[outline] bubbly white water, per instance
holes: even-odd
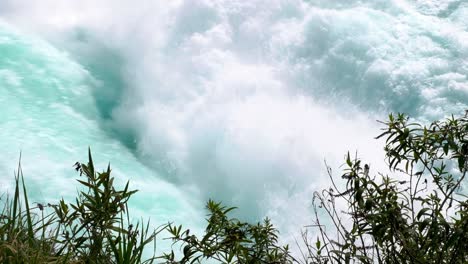
[[[76,160],[86,160],[86,150],[89,145],[103,168],[108,160],[121,180],[130,179],[133,187],[140,190],[132,202],[133,211],[161,223],[172,220],[199,227],[205,212],[199,212],[207,198],[213,198],[240,207],[238,215],[251,221],[269,215],[285,234],[292,234],[311,221],[310,204],[313,191],[328,185],[323,159],[337,171],[347,150],[357,151],[376,168],[382,168],[381,143],[372,138],[378,134],[376,119],[384,119],[387,112],[406,112],[420,120],[433,120],[452,113],[461,114],[468,106],[468,2],[462,0],[430,1],[409,0],[327,1],[276,0],[118,1],[0,0],[0,139],[0,170],[2,187],[8,188],[21,149],[25,174],[36,201],[54,201],[61,197],[73,197],[76,186],[72,179],[77,176],[70,167]]]

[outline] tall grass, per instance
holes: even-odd
[[[56,218],[53,213],[47,214],[43,205],[38,204],[32,208],[28,200],[27,191],[21,167],[21,162],[19,162],[17,170],[14,175],[15,185],[13,196],[3,195],[0,200],[1,204],[0,223],[0,263],[42,263],[54,261],[59,259],[54,253],[54,246],[56,237],[49,235]]]

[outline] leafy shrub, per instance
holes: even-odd
[[[175,255],[173,250],[170,254],[165,254],[162,258],[169,263],[203,263],[203,261],[212,260],[222,263],[248,263],[252,264],[271,263],[292,263],[292,259],[288,251],[288,246],[280,247],[278,244],[278,232],[273,226],[267,217],[262,223],[252,224],[242,222],[237,219],[228,217],[229,212],[235,209],[235,207],[226,207],[211,200],[207,204],[207,208],[209,212],[205,234],[201,238],[191,234],[189,229],[182,231],[182,225],[178,226],[170,224],[167,228],[171,235],[171,239],[183,249],[183,256],[179,261],[175,261]]]
[[[127,202],[136,191],[129,189],[129,182],[122,191],[115,188],[110,166],[103,172],[95,172],[91,154],[89,150],[89,160],[86,164],[76,162],[75,169],[86,179],[77,181],[85,188],[78,195],[74,203],[67,204],[63,199],[56,205],[47,205],[37,204],[37,207],[31,208],[28,201],[26,189],[20,167],[16,179],[16,185],[13,199],[5,201],[0,218],[0,263],[116,263],[120,264],[151,263],[157,258],[154,256],[146,260],[142,259],[145,246],[155,241],[156,236],[164,227],[151,231],[149,223],[143,224],[139,222],[134,226],[130,223]],[[50,206],[54,210],[47,214],[43,214]],[[20,186],[23,190],[23,200],[20,195]]]
[[[428,126],[410,122],[407,116],[400,114],[396,116],[390,115],[382,134],[376,138],[386,138],[385,151],[389,168],[394,172],[405,175],[403,179],[382,174],[372,175],[369,166],[357,158],[351,159],[349,152],[346,161],[347,168],[341,178],[344,180],[344,190],[340,189],[329,171],[334,187],[314,195],[314,204],[316,211],[325,212],[334,228],[334,232],[327,232],[324,227],[324,221],[317,212],[314,226],[318,228],[320,233],[314,245],[305,234],[309,254],[304,254],[304,261],[318,263],[468,263],[468,200],[462,187],[468,168],[468,115],[458,118],[452,117],[446,120],[434,122]],[[343,213],[337,212],[337,201],[345,203],[349,209]],[[351,224],[347,225],[344,217],[349,217]]]

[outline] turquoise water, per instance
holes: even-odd
[[[54,202],[61,197],[72,198],[78,185],[73,180],[78,176],[71,167],[77,161],[86,161],[87,147],[91,146],[96,159],[103,169],[110,160],[114,172],[122,180],[131,179],[133,188],[143,190],[136,196],[138,200],[137,213],[159,216],[166,222],[169,216],[177,218],[191,215],[191,206],[187,200],[175,186],[162,180],[159,174],[143,165],[118,137],[114,138],[113,130],[106,127],[106,115],[101,108],[106,106],[105,98],[96,91],[106,85],[115,85],[113,78],[104,72],[92,73],[70,58],[67,53],[59,51],[43,41],[19,34],[10,28],[4,26],[0,28],[0,53],[2,57],[0,64],[0,102],[2,106],[2,117],[0,121],[3,155],[0,163],[2,188],[11,189],[13,170],[22,150],[22,162],[27,181],[37,202]],[[98,80],[95,76],[103,78]]]
[[[78,160],[85,161],[88,145],[103,168],[109,161],[121,183],[129,178],[133,187],[140,190],[131,204],[136,216],[150,217],[160,224],[171,220],[198,227],[204,216],[199,210],[209,197],[240,207],[238,216],[252,221],[269,214],[284,234],[293,234],[302,226],[310,223],[310,201],[313,191],[328,185],[323,159],[337,171],[347,150],[357,151],[376,168],[383,168],[380,144],[372,139],[378,132],[377,119],[383,119],[388,111],[405,112],[424,122],[451,114],[462,114],[468,103],[468,3],[462,0],[432,1],[317,1],[284,0],[226,1],[147,1],[136,7],[133,1],[71,1],[64,3],[54,0],[39,3],[19,0],[5,0],[0,5],[0,78],[0,182],[3,189],[8,189],[21,150],[24,171],[35,202],[53,202],[61,197],[72,198],[76,191],[72,166]]]

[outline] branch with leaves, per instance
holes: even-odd
[[[452,116],[446,120],[434,122],[428,126],[409,122],[409,118],[401,113],[396,116],[389,114],[389,120],[381,123],[386,126],[377,138],[386,138],[385,144],[386,160],[391,171],[403,175],[404,179],[381,174],[371,175],[369,166],[356,157],[351,158],[348,152],[346,160],[346,168],[342,177],[344,189],[340,191],[329,168],[329,174],[334,187],[314,194],[314,211],[324,213],[328,218],[328,225],[335,229],[331,232],[326,232],[321,218],[317,212],[314,226],[318,227],[319,235],[315,244],[307,242],[308,254],[304,254],[305,263],[311,260],[316,263],[468,263],[468,217],[468,199],[461,189],[468,170],[468,115],[456,118]],[[345,203],[348,209],[342,212],[337,212],[336,200]],[[345,222],[342,217],[350,217]]]

